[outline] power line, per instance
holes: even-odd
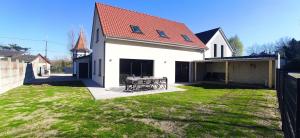
[[[36,41],[43,42],[48,41],[48,43],[52,43],[60,45],[67,45],[67,44],[59,42],[53,41],[44,40],[38,39],[30,39],[26,38],[14,37],[10,37],[0,36],[0,38],[11,39],[21,40],[32,41]]]

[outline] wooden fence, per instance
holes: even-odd
[[[284,136],[290,138],[296,138],[300,137],[300,73],[288,73],[287,71],[278,69],[277,72],[276,84],[279,106],[281,114],[282,124],[282,129],[284,133]]]
[[[17,60],[13,60],[10,58],[4,58],[0,59],[0,94],[8,90],[18,86],[23,85],[24,79],[25,79],[25,75],[27,64],[22,61]]]

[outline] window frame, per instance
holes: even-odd
[[[96,60],[94,60],[93,64],[94,62],[93,67],[93,75],[96,75]]]
[[[182,38],[186,41],[188,42],[192,42],[191,38],[187,35],[183,34],[181,34]]]
[[[156,30],[156,31],[160,37],[162,37],[162,38],[169,38],[165,32],[161,30]],[[163,33],[161,34],[161,33]],[[162,34],[164,34],[162,35]]]
[[[217,44],[214,44],[214,57],[217,57]]]
[[[140,27],[136,25],[130,25],[130,26],[132,33],[143,34],[143,33]],[[140,31],[135,31],[135,29],[138,29]],[[136,27],[138,28],[135,28]]]
[[[224,45],[221,45],[221,58],[225,57],[224,56]]]
[[[97,28],[96,33],[96,43],[100,42],[99,41],[99,28]]]
[[[101,63],[102,65],[102,60],[100,59],[98,59],[99,64],[98,62],[99,65],[97,66],[99,67],[98,72],[98,76],[102,76],[102,67]]]

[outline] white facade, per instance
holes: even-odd
[[[93,50],[92,59],[92,80],[93,80],[103,87],[104,85],[104,74],[102,73],[106,72],[104,70],[105,63],[104,61],[105,51],[104,53],[105,47],[105,42],[101,26],[99,20],[98,14],[96,10],[94,12],[93,28],[92,30],[91,43],[90,41],[92,52]],[[99,60],[101,60],[101,75],[99,75]],[[99,30],[99,39],[98,42],[96,36],[97,34],[97,30]]]
[[[106,39],[103,35],[97,12],[94,12],[94,18],[92,34],[91,43],[91,48],[93,52],[92,61],[92,79],[96,82],[101,86],[106,88],[119,87],[120,71],[120,59],[134,59],[153,60],[153,76],[158,77],[167,77],[169,84],[175,83],[175,61],[183,61],[190,62],[198,60],[203,60],[204,56],[202,51],[199,49],[184,48],[172,46],[158,44],[154,44],[139,42],[131,42],[124,40],[120,40]],[[190,68],[189,75],[190,83],[192,80],[192,63],[190,63]],[[101,60],[101,75],[99,75],[99,60]],[[99,30],[99,38],[98,43],[96,38],[98,28]]]
[[[221,57],[221,48],[222,44],[224,46],[223,57],[232,57],[233,53],[233,51],[225,37],[219,29],[212,38],[208,41],[206,45],[208,49],[209,50],[205,51],[205,58],[214,58],[214,46],[216,43],[217,47],[217,56],[215,57]]]
[[[175,84],[175,61],[181,61],[190,62],[197,60],[203,60],[203,53],[199,50],[182,48],[178,48],[170,46],[154,45],[142,43],[119,41],[113,40],[115,41],[108,41],[105,46],[105,88],[115,87],[119,87],[119,80],[120,76],[119,70],[120,66],[120,59],[135,59],[152,60],[154,61],[153,70],[153,76],[158,77],[167,77],[169,84]],[[191,63],[190,64],[190,69],[189,73],[190,83],[192,80]],[[95,55],[97,54],[92,54]]]

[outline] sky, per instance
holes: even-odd
[[[45,53],[45,40],[48,40],[48,57],[51,59],[65,58],[71,55],[68,49],[69,38],[68,40],[68,31],[75,30],[77,37],[79,32],[80,28],[84,28],[88,42],[90,40],[95,2],[99,2],[156,16],[184,23],[195,33],[197,33],[218,27],[222,28],[228,38],[235,35],[239,36],[245,47],[245,55],[248,48],[256,44],[263,44],[273,42],[285,37],[300,39],[300,0],[206,0],[97,0],[25,0],[2,0],[0,3],[0,45],[5,45],[15,43],[22,46],[31,48],[31,54],[41,53],[43,56]]]

